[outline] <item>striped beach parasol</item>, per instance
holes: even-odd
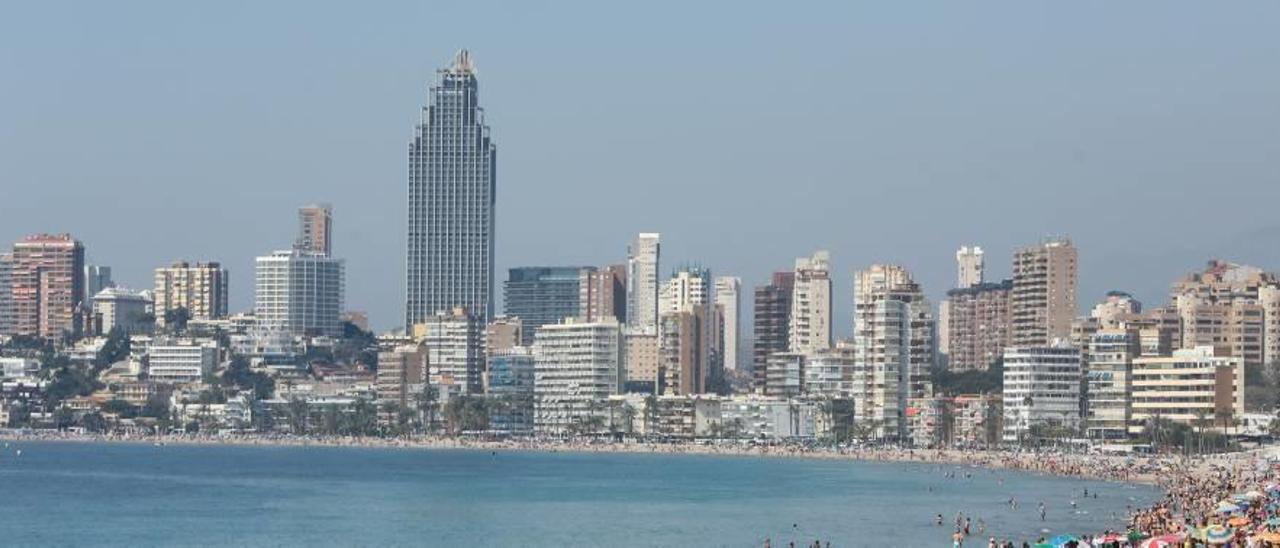
[[[1231,541],[1234,536],[1234,530],[1224,526],[1215,524],[1206,528],[1205,533],[1205,541],[1211,545],[1224,545]]]

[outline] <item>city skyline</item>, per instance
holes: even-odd
[[[11,203],[59,204],[69,215],[51,216],[46,206],[17,208],[0,218],[0,240],[13,242],[33,232],[70,233],[85,243],[88,263],[112,266],[118,284],[145,289],[153,269],[184,258],[221,262],[232,273],[231,310],[251,309],[253,258],[264,250],[288,248],[293,220],[285,212],[310,201],[332,202],[343,217],[333,236],[348,261],[349,307],[366,310],[378,330],[400,324],[403,277],[403,137],[433,72],[459,47],[471,47],[481,61],[485,105],[501,123],[494,131],[505,150],[495,270],[528,265],[614,264],[625,260],[625,247],[639,230],[662,232],[667,264],[697,261],[754,287],[814,247],[831,250],[836,337],[850,333],[852,271],[882,261],[908,266],[932,301],[939,302],[955,275],[950,258],[957,245],[976,244],[987,250],[988,280],[1007,278],[1011,252],[1048,234],[1068,233],[1080,249],[1080,307],[1117,288],[1148,302],[1161,301],[1169,281],[1215,257],[1276,270],[1280,252],[1270,243],[1280,232],[1262,209],[1280,193],[1267,169],[1279,113],[1270,100],[1280,83],[1254,68],[1257,41],[1275,38],[1248,30],[1268,19],[1239,11],[1203,13],[1163,6],[1159,35],[1141,44],[1113,25],[1098,23],[1091,8],[1048,8],[1059,28],[1045,24],[1027,7],[1007,13],[1056,45],[1035,61],[1005,47],[1023,34],[999,27],[991,37],[899,7],[832,8],[822,27],[854,38],[827,49],[819,34],[783,43],[776,53],[751,45],[754,32],[732,31],[723,43],[743,49],[731,59],[697,39],[691,28],[712,15],[700,6],[660,50],[621,54],[621,65],[603,62],[639,37],[625,31],[612,38],[581,29],[555,41],[515,49],[509,40],[529,37],[522,21],[492,16],[492,27],[447,33],[407,49],[393,37],[323,65],[303,58],[299,66],[267,77],[265,92],[247,100],[230,67],[202,50],[216,34],[196,22],[153,31],[191,58],[151,49],[138,53],[160,70],[151,73],[121,56],[149,36],[99,35],[92,56],[78,45],[49,49],[59,30],[40,37],[15,27],[0,42],[80,70],[60,73],[23,60],[2,60],[16,84],[0,92],[12,132],[0,134],[0,175],[12,182]],[[1234,223],[1158,228],[1135,217],[1179,210],[1183,197],[1224,179],[1248,197]],[[814,131],[813,151],[776,139],[756,146],[737,137],[746,112],[756,112],[783,132]],[[638,102],[622,86],[699,73],[683,102],[659,95]],[[244,28],[246,43],[261,46],[261,61],[231,55],[252,76],[292,51],[261,28]],[[603,76],[574,80],[588,92],[568,94],[539,68],[556,59],[585,59],[578,66]],[[72,127],[116,131],[113,138],[63,161],[57,140]],[[909,22],[925,24],[963,46],[953,54],[892,35]],[[163,118],[198,124],[190,148],[156,144],[148,135],[169,132]],[[110,223],[106,203],[161,227],[197,217],[205,221],[187,230],[151,231],[136,223]],[[894,210],[907,230],[881,231],[891,209],[859,206],[914,195],[917,207]],[[1221,34],[1208,52],[1185,55],[1191,25]],[[965,63],[995,83],[991,87],[939,67],[931,55]],[[1108,86],[1073,88],[1073,97],[1062,96],[1063,78],[1107,75]],[[126,31],[139,23],[89,7],[71,20],[98,18]],[[807,76],[786,84],[760,83],[758,75],[787,67]],[[780,212],[808,212],[781,228],[746,221]],[[91,88],[114,109],[67,108]],[[606,197],[628,191],[641,207],[608,207]],[[1086,27],[1096,39],[1093,49],[1067,47]],[[811,94],[814,102],[773,101],[794,88]],[[690,58],[713,58],[722,63],[669,63],[677,48]],[[256,152],[261,138],[287,144],[272,156]],[[854,12],[882,28],[865,37],[847,31],[862,28]],[[174,178],[174,159],[207,167]],[[758,30],[787,28],[746,10]],[[224,190],[193,201],[176,199],[206,186]],[[684,203],[718,203],[715,216],[699,212]],[[1110,101],[1106,97],[1145,97],[1159,84],[1158,100]],[[23,6],[34,20],[53,16],[44,6]],[[313,123],[320,104],[335,125]],[[1114,17],[1146,13],[1141,6],[1124,6]],[[586,37],[601,41],[598,51],[581,52]],[[555,21],[555,14],[530,13],[531,20]],[[978,16],[946,10],[962,23]],[[1114,238],[1117,226],[1133,233],[1128,239]],[[658,202],[679,191],[687,200]],[[265,22],[285,15],[268,9]],[[772,187],[771,200],[754,198]],[[1135,63],[1144,70],[1118,74]],[[137,78],[108,77],[115,70]]]

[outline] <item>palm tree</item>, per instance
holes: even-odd
[[[421,392],[414,394],[415,406],[419,416],[424,418],[424,428],[427,433],[432,432],[435,422],[435,416],[438,405],[438,390],[433,386],[429,384],[424,384]]]
[[[302,435],[307,433],[307,422],[309,411],[309,406],[306,400],[298,397],[294,397],[289,401],[287,409],[288,413],[288,419],[291,432],[297,435]]]

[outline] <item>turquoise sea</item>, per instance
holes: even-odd
[[[1146,504],[1159,495],[1154,488],[963,468],[950,480],[941,466],[820,460],[682,455],[600,454],[321,447],[200,446],[55,442],[11,442],[0,451],[0,546],[762,546],[767,537],[774,547],[805,546],[817,538],[834,546],[950,546],[949,533],[958,510],[985,521],[988,536],[1026,538],[1068,532],[1096,532],[1119,527],[1126,506]],[[1042,500],[1047,506],[1047,519],[1041,523],[1036,506]],[[944,514],[946,526],[934,524],[938,513]],[[1085,487],[1099,498],[1080,498]],[[1007,504],[1011,496],[1019,501],[1016,512]],[[965,544],[986,546],[986,537]]]

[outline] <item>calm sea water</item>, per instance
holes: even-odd
[[[1159,494],[1150,488],[965,468],[948,480],[938,466],[817,460],[669,455],[637,455],[394,449],[206,446],[82,443],[11,443],[0,452],[0,546],[88,545],[152,546],[761,546],[767,536],[776,548],[821,539],[835,546],[950,546],[948,533],[957,510],[984,519],[989,535],[1026,538],[1062,532],[1095,532],[1118,526],[1126,506],[1144,504]],[[1069,502],[1086,488],[1100,498],[1081,499],[1073,514]],[[1047,520],[1041,523],[1035,504],[1043,499],[1048,508]],[[1006,504],[1011,495],[1020,501],[1016,512]],[[938,513],[946,516],[946,527],[933,524]]]

